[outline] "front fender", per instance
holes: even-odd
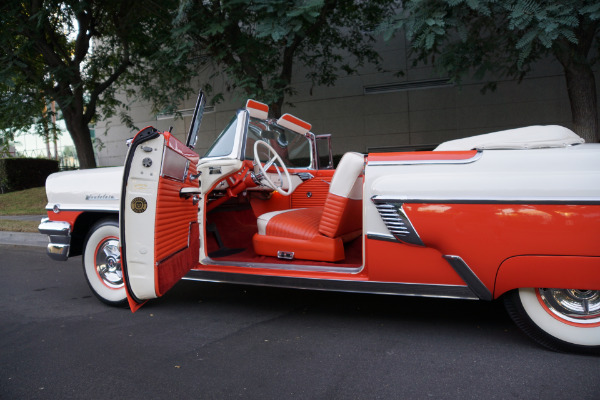
[[[600,290],[600,257],[588,256],[552,256],[528,255],[511,257],[503,261],[498,270],[495,283],[494,299],[513,289],[530,287],[535,288],[543,287],[548,288],[573,288],[583,290]]]

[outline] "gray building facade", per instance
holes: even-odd
[[[293,84],[297,91],[297,95],[287,98],[295,107],[284,106],[283,110],[311,123],[315,134],[332,133],[334,154],[355,151],[366,153],[369,148],[429,144],[434,144],[453,139],[523,126],[556,124],[571,128],[571,113],[563,71],[557,60],[549,59],[536,64],[532,72],[520,83],[513,80],[497,80],[497,90],[481,93],[484,82],[467,79],[459,86],[449,84],[428,65],[412,66],[404,38],[398,37],[390,41],[377,43],[376,47],[380,54],[385,72],[379,72],[371,65],[367,65],[354,75],[340,77],[335,85],[330,87],[313,87],[305,77],[306,71],[297,67],[294,71]],[[101,120],[96,126],[96,136],[102,144],[97,153],[99,166],[123,165],[126,152],[125,140],[136,134],[117,120]],[[232,117],[233,111],[245,105],[246,98],[241,93],[225,93],[225,100],[205,114],[196,150],[201,156]],[[171,125],[176,136],[183,140],[188,129],[191,118],[186,111],[194,108],[195,96],[179,107],[184,113],[183,119],[151,114],[149,105],[142,102],[133,102],[130,110],[133,121],[140,129],[150,125],[166,131]],[[190,86],[199,88],[212,72],[204,70],[190,80]],[[211,82],[216,92],[223,91],[226,85],[222,77]],[[398,76],[398,71],[404,71],[403,77]]]

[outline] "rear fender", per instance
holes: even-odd
[[[518,288],[571,288],[583,290],[600,290],[600,257],[588,256],[542,256],[533,255],[529,256],[516,256],[504,260],[500,266],[497,273],[493,298],[497,298],[510,290]]]

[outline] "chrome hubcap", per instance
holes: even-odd
[[[95,268],[101,280],[110,288],[119,288],[123,286],[123,279],[120,256],[118,239],[111,238],[103,241],[98,247],[95,259]]]
[[[547,288],[538,289],[541,298],[545,305],[557,316],[565,320],[581,324],[593,324],[600,323],[600,291],[598,290],[557,289]]]

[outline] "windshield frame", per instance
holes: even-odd
[[[235,116],[236,121],[236,125],[232,148],[228,155],[210,156],[206,155],[215,145],[229,125],[227,124],[201,159],[211,160],[228,159],[237,159],[242,161],[246,161],[246,148],[247,144],[250,120],[251,120],[250,114],[247,109],[238,109]],[[303,135],[277,124],[275,119],[257,119],[266,125],[285,130],[301,136],[308,140],[308,145],[310,156],[310,164],[305,167],[288,167],[289,169],[308,170],[319,170],[315,136],[311,131]]]
[[[238,109],[234,118],[236,121],[235,133],[231,150],[228,154],[216,156],[209,156],[207,155],[210,151],[221,138],[226,129],[230,126],[229,124],[221,131],[202,159],[238,159],[243,160],[243,156],[245,149],[245,142],[247,134],[249,115],[248,111],[244,109]]]
[[[307,148],[309,155],[309,165],[304,166],[285,165],[289,169],[307,170],[306,169],[314,170],[318,169],[316,166],[316,162],[314,144],[314,135],[309,132],[304,135],[277,124],[275,119],[266,119],[252,118],[248,120],[248,126],[252,119],[258,121],[266,126],[269,131],[274,131],[281,130],[300,137],[307,140]],[[246,129],[243,145],[242,157],[244,161],[246,158],[246,149],[250,127]]]

